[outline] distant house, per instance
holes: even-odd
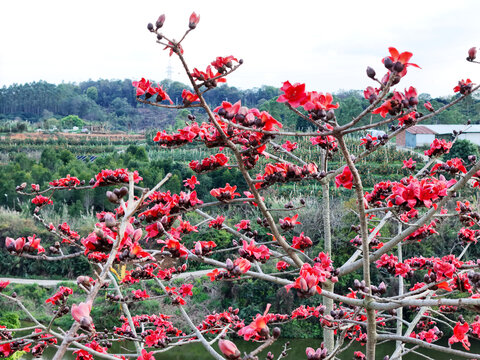
[[[442,138],[449,139],[455,130],[458,132],[462,131],[462,133],[459,137],[459,139],[466,139],[480,146],[480,125],[471,125],[467,126],[462,124],[463,125],[419,125],[411,127],[400,133],[396,137],[396,145],[402,147],[413,148],[425,145],[429,145],[435,138]]]

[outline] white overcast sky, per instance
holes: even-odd
[[[229,84],[243,89],[268,85],[280,87],[283,81],[305,82],[308,90],[335,92],[339,90],[362,89],[372,84],[365,75],[366,66],[370,65],[379,73],[385,73],[381,60],[391,45],[401,51],[411,51],[414,55],[411,61],[421,66],[422,70],[411,68],[399,87],[416,86],[420,93],[429,93],[435,96],[449,95],[459,79],[470,77],[477,84],[480,80],[480,66],[465,62],[468,48],[480,45],[480,0],[442,0],[364,1],[359,0],[275,1],[265,0],[222,1],[160,0],[141,1],[107,0],[33,0],[0,1],[0,86],[43,80],[55,83],[102,79],[147,78],[157,81],[165,79],[170,61],[173,71],[173,79],[187,82],[175,57],[170,58],[146,28],[148,22],[154,22],[160,14],[166,13],[165,34],[178,40],[187,27],[189,15],[193,10],[202,16],[199,25],[184,42],[185,55],[191,67],[198,67],[201,71],[217,56],[233,55],[244,60],[244,65],[227,79]]]

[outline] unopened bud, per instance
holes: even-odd
[[[393,61],[389,58],[391,57],[385,57],[384,60],[384,66],[389,70],[391,70],[392,69],[394,64],[393,65]]]
[[[472,61],[476,59],[476,55],[477,51],[476,47],[473,47],[468,50],[468,55],[467,59],[468,61]]]
[[[367,76],[372,79],[374,79],[376,74],[375,70],[369,66],[368,66],[366,70]]]
[[[112,203],[118,203],[119,200],[116,194],[111,191],[107,191],[106,194],[107,199]]]
[[[163,15],[160,15],[156,22],[156,29],[158,29],[162,27],[165,21],[165,14],[161,14]]]
[[[152,23],[148,23],[147,28],[148,30],[152,32],[154,29],[154,27]]]

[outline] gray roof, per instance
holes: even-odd
[[[438,134],[451,134],[455,129],[457,132],[461,131],[464,133],[480,133],[480,125],[467,125],[463,124],[453,125],[426,125],[423,124],[421,125],[433,131]]]

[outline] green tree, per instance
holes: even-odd
[[[85,122],[80,118],[76,115],[69,115],[61,119],[61,124],[64,129],[66,128],[69,129],[73,128],[75,126],[80,128],[84,126],[85,124]]]
[[[445,155],[445,160],[456,158],[461,158],[464,162],[469,163],[468,158],[469,155],[474,155],[479,157],[480,153],[477,145],[470,141],[465,139],[460,139],[455,142],[452,147],[449,153]]]
[[[98,91],[96,87],[94,86],[90,86],[92,87],[87,88],[86,93],[87,97],[96,102],[98,98]]]

